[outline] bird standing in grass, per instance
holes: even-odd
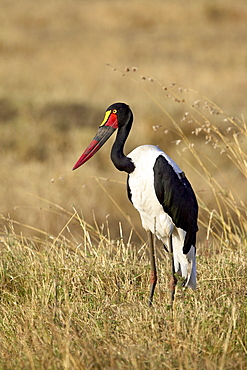
[[[152,145],[143,145],[138,147],[126,156],[123,151],[126,140],[132,127],[133,115],[129,106],[123,103],[115,103],[107,108],[104,119],[100,126],[96,135],[74,166],[73,171],[86,162],[99,150],[116,129],[118,134],[111,150],[111,159],[117,170],[128,172],[127,187],[128,196],[134,207],[139,211],[143,227],[147,231],[150,250],[151,270],[149,305],[152,304],[157,278],[153,235],[163,242],[165,249],[170,252],[172,276],[170,286],[170,303],[173,304],[178,275],[184,279],[183,285],[196,289],[196,241],[198,206],[194,192],[184,173],[173,160],[157,147]]]

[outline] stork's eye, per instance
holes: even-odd
[[[112,111],[115,115],[117,112],[117,110],[115,109]]]

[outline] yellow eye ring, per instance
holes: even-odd
[[[117,114],[117,110],[115,108],[112,112],[115,114],[116,112]]]

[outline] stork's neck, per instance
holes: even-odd
[[[124,155],[124,145],[129,133],[131,127],[131,123],[130,125],[124,126],[118,129],[116,139],[112,147],[111,152],[111,159],[114,165],[118,170],[123,171],[130,173],[134,171],[135,167],[131,159]]]

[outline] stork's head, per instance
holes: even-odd
[[[116,129],[120,129],[126,127],[128,132],[131,127],[133,119],[133,115],[128,105],[124,103],[114,103],[107,108],[104,118],[95,136],[89,145],[85,150],[74,166],[73,171],[79,167],[91,158],[103,145],[110,137]]]

